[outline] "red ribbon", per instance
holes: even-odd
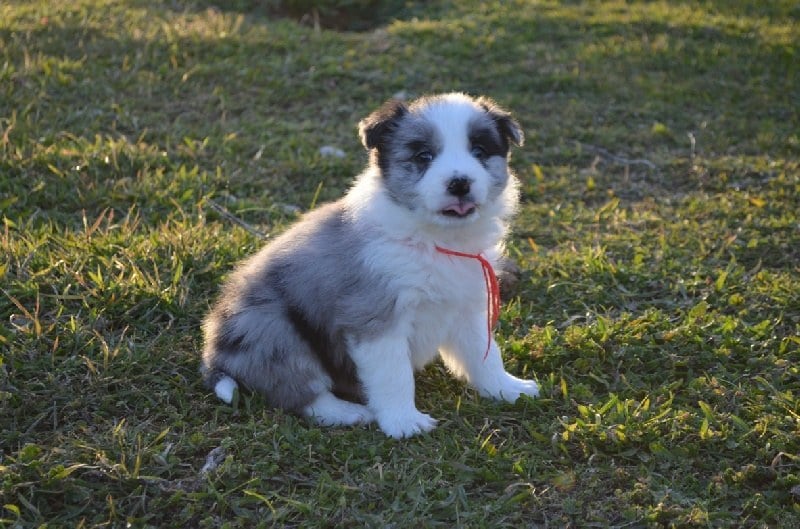
[[[498,280],[491,264],[485,257],[480,254],[471,254],[448,249],[436,245],[435,247],[438,252],[448,255],[473,259],[477,260],[481,265],[487,293],[487,346],[484,358],[485,361],[488,356],[492,338],[492,330],[497,323],[499,318],[500,308],[500,297]]]

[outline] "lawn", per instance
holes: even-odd
[[[0,9],[0,527],[637,527],[791,528],[800,526],[800,7],[791,0],[400,2],[348,1],[339,13],[299,1],[5,0]],[[497,334],[510,372],[538,379],[542,397],[505,405],[481,399],[435,364],[417,377],[417,406],[441,420],[436,431],[407,440],[389,440],[376,427],[324,429],[267,407],[259,396],[243,394],[234,407],[222,404],[202,386],[198,372],[201,320],[233,265],[314,205],[341,196],[367,159],[354,131],[356,122],[389,97],[452,90],[489,95],[513,111],[526,131],[526,144],[513,153],[512,165],[522,182],[522,204],[508,247],[522,274],[508,289]],[[324,146],[342,150],[343,157],[321,155]]]

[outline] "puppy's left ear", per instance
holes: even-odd
[[[377,110],[359,122],[359,133],[362,143],[367,150],[379,148],[386,143],[390,135],[397,127],[401,118],[408,112],[408,109],[402,101],[395,99],[386,102]]]
[[[518,146],[524,145],[524,134],[522,129],[518,122],[512,117],[511,113],[505,110],[492,100],[485,97],[480,97],[477,101],[480,106],[486,111],[495,123],[499,132],[508,141]]]

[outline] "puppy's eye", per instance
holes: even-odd
[[[415,161],[422,163],[427,164],[432,162],[434,157],[433,153],[427,150],[422,150],[415,153],[413,157]]]
[[[470,152],[472,156],[478,159],[485,159],[488,154],[485,148],[480,145],[472,145]]]

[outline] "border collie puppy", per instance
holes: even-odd
[[[265,395],[270,405],[306,416],[323,425],[347,425],[375,422],[385,434],[400,439],[431,430],[437,421],[415,407],[414,371],[440,357],[451,373],[472,385],[481,395],[513,402],[521,395],[538,396],[537,383],[507,374],[491,331],[499,309],[493,266],[501,259],[507,223],[518,201],[518,182],[508,169],[509,144],[522,145],[523,134],[517,122],[490,99],[451,93],[422,98],[408,104],[393,99],[359,123],[360,138],[370,155],[370,164],[343,198],[313,211],[232,272],[204,325],[205,343],[201,369],[205,382],[224,401],[230,403],[239,384]]]

